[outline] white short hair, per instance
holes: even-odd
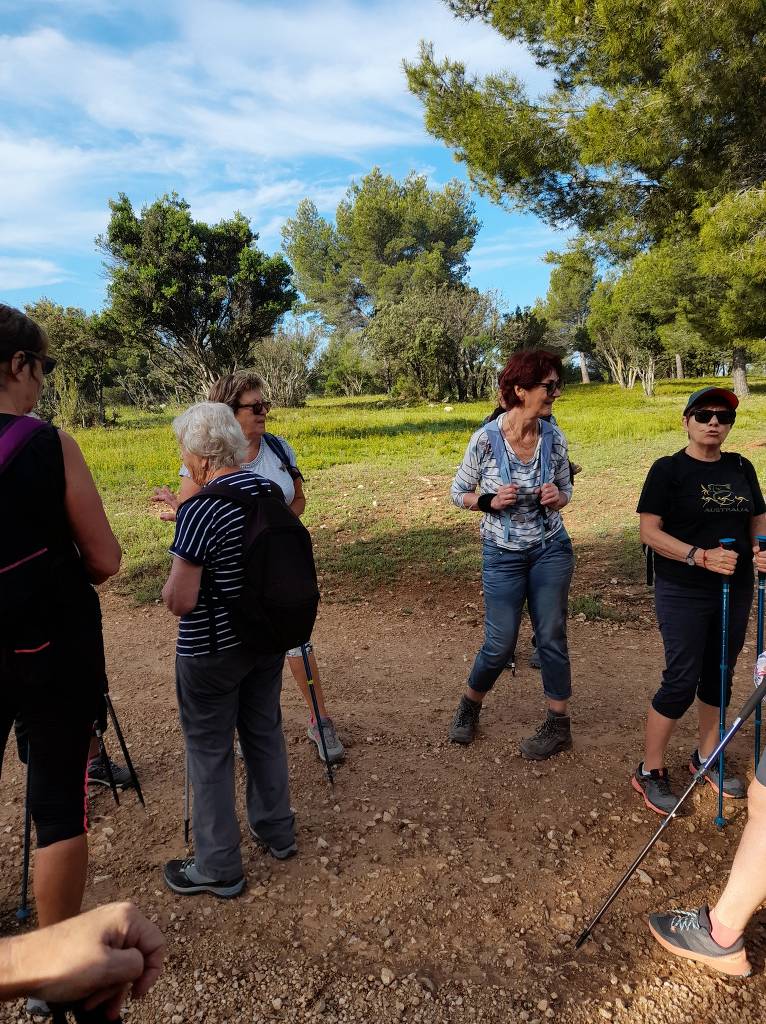
[[[222,403],[205,401],[195,404],[173,420],[172,426],[180,445],[190,453],[208,460],[211,469],[238,467],[245,461],[248,447],[248,443],[234,414],[230,407]]]

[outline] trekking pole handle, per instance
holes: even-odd
[[[735,543],[735,538],[726,537],[719,540],[719,543],[722,548],[726,550],[733,550]]]

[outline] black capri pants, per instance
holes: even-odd
[[[31,817],[35,825],[38,848],[83,835],[87,830],[87,791],[86,778],[88,753],[94,720],[100,715],[103,704],[104,676],[99,677],[99,650],[62,640],[50,642],[39,650],[28,649],[22,653],[0,648],[0,764],[15,719],[19,730],[19,743],[29,755]]]
[[[664,646],[666,667],[663,673],[661,686],[652,700],[652,708],[668,719],[680,719],[697,698],[703,703],[712,707],[720,708],[721,590],[685,586],[655,576],[655,604],[658,623]],[[731,697],[733,672],[746,637],[753,594],[753,582],[730,586],[728,673],[725,704],[728,708]]]

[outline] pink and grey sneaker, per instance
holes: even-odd
[[[677,956],[698,962],[728,975],[744,977],[751,974],[752,968],[747,956],[742,936],[729,947],[720,946],[713,938],[708,906],[702,906],[699,910],[670,912],[665,914],[652,914],[649,919],[649,928],[654,938],[663,948]]]

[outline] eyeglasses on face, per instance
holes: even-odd
[[[691,411],[691,415],[697,423],[706,424],[710,423],[714,416],[720,425],[730,425],[734,423],[736,418],[736,411],[731,409],[719,410],[700,409]]]
[[[556,380],[539,382],[536,386],[545,388],[548,396],[551,397],[557,391],[563,391],[563,381],[560,379],[554,379]]]
[[[268,413],[272,407],[272,403],[269,401],[258,401],[253,403],[235,403],[233,407],[235,413],[241,410],[250,409],[254,415],[260,415],[263,413]]]
[[[55,368],[57,362],[53,357],[44,356],[29,350],[22,350],[24,355],[29,358],[40,362],[43,375],[49,375]]]

